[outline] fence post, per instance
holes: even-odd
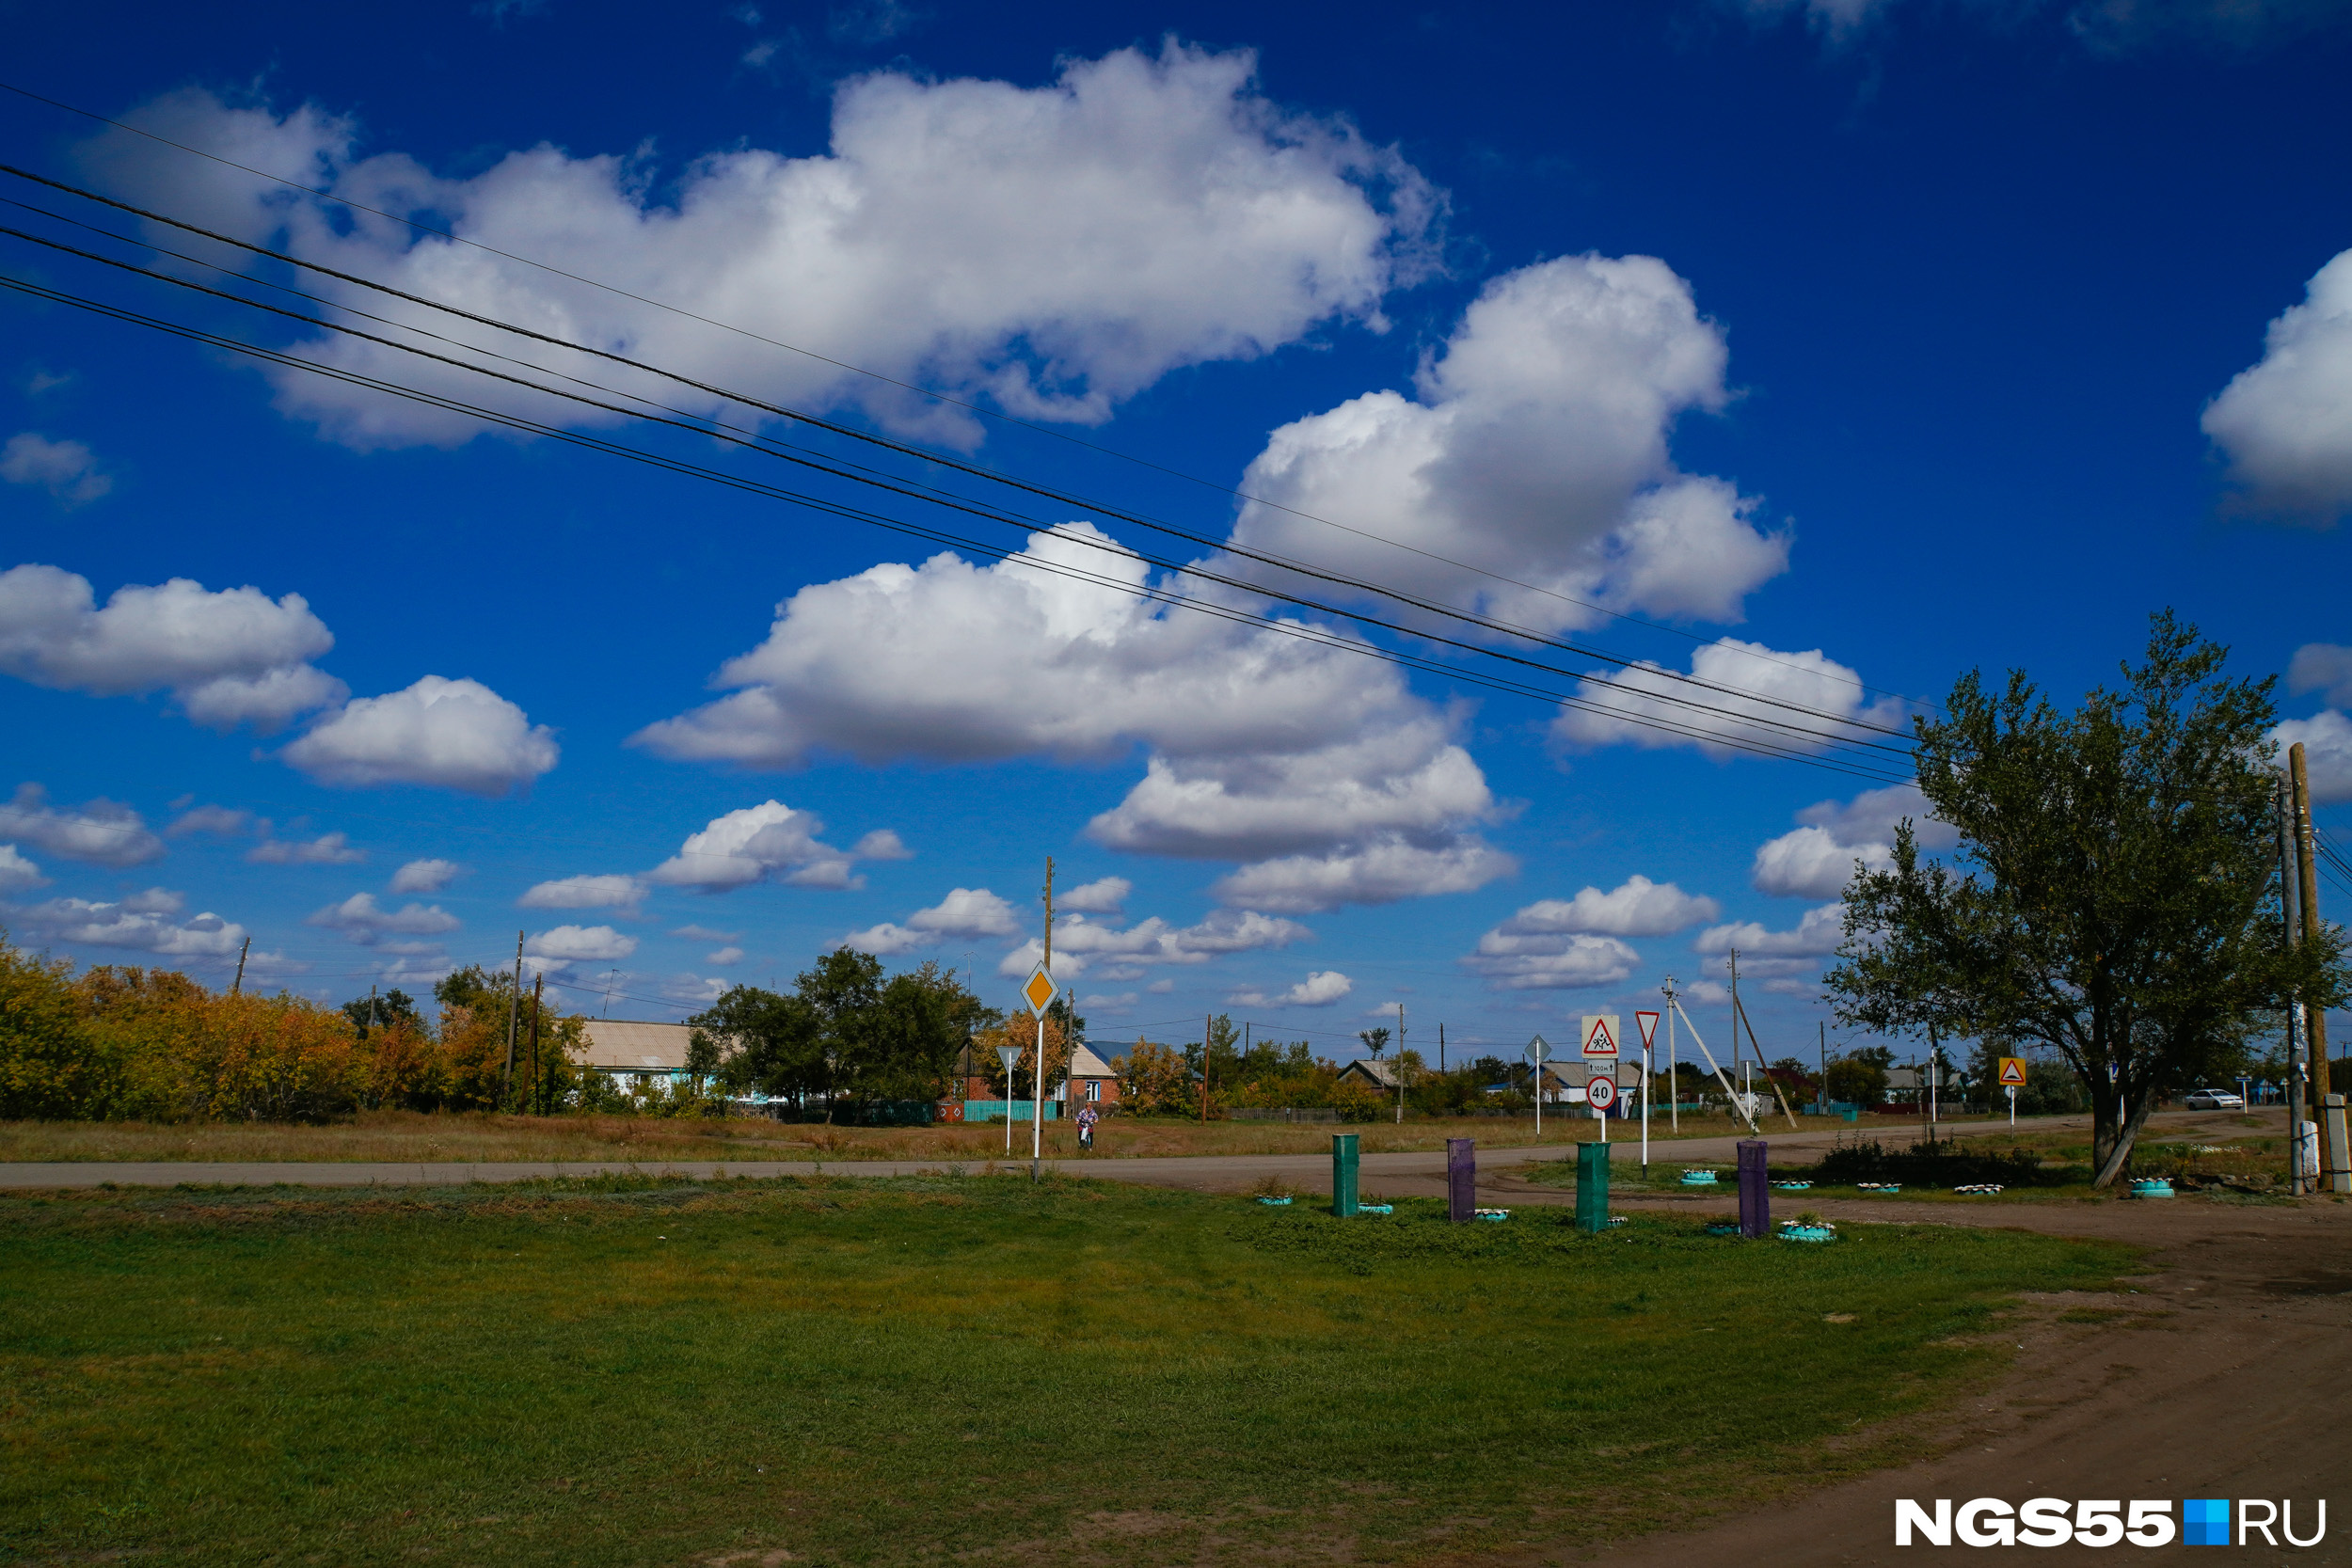
[[[1352,1133],[1332,1134],[1332,1213],[1338,1217],[1353,1217],[1358,1212],[1359,1135]]]
[[[1474,1140],[1470,1138],[1448,1138],[1447,1143],[1447,1168],[1450,1220],[1454,1223],[1465,1223],[1472,1220],[1475,1204],[1475,1177]]]
[[[1578,1229],[1589,1234],[1596,1234],[1607,1229],[1609,1217],[1609,1148],[1606,1142],[1578,1143],[1576,1221]]]
[[[1767,1158],[1768,1145],[1765,1140],[1752,1139],[1738,1142],[1738,1178],[1740,1233],[1748,1239],[1763,1239],[1769,1235],[1769,1189]]]

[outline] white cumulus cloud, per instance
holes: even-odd
[[[1022,925],[1010,903],[985,888],[975,889],[960,887],[951,890],[939,905],[912,913],[903,926],[887,922],[843,937],[841,944],[880,956],[894,955],[930,945],[947,938],[1005,937],[1018,934]]]
[[[2287,748],[2298,742],[2305,746],[2308,785],[2313,803],[2331,804],[2352,800],[2352,719],[2336,709],[2326,709],[2311,719],[2282,721],[2270,736],[2280,746],[2282,757]]]
[[[11,436],[0,449],[0,481],[45,488],[60,504],[72,509],[102,498],[112,489],[113,480],[100,470],[94,452],[86,443],[71,440],[52,440],[30,431]]]
[[[559,751],[550,728],[532,725],[523,709],[475,680],[425,675],[407,689],[377,697],[356,699],[322,719],[278,754],[293,766],[326,784],[359,787],[399,784],[428,785],[492,798],[526,785],[556,766]]]
[[[50,880],[41,874],[37,863],[22,854],[13,844],[0,844],[0,895],[13,894],[46,884]]]
[[[11,800],[0,806],[0,840],[24,844],[59,857],[117,868],[132,866],[162,857],[167,852],[163,841],[147,829],[140,815],[128,806],[99,798],[75,810],[62,810],[46,804],[46,793],[40,784],[22,784]]]
[[[1334,1005],[1347,996],[1352,990],[1352,980],[1344,973],[1332,972],[1310,972],[1303,980],[1284,990],[1270,994],[1253,989],[1233,993],[1228,999],[1231,1004],[1246,1006],[1321,1006]]]
[[[1614,936],[1558,931],[1511,931],[1500,926],[1482,935],[1475,952],[1460,960],[1465,968],[1486,978],[1498,990],[1573,989],[1613,984],[1628,977],[1640,957],[1632,945]]]
[[[184,896],[158,887],[114,902],[95,902],[75,898],[56,898],[17,911],[22,927],[53,941],[144,951],[162,957],[188,958],[225,958],[234,955],[246,940],[246,928],[208,911],[183,920],[176,918],[185,907]]]
[[[1311,930],[1299,923],[1256,911],[1218,910],[1190,927],[1178,927],[1157,915],[1123,927],[1074,915],[1066,921],[1057,918],[1054,931],[1056,973],[1076,974],[1093,960],[1107,960],[1122,967],[1200,964],[1237,953],[1279,948],[1312,936]],[[1004,956],[997,968],[1000,975],[1025,977],[1042,958],[1042,941],[1033,938]]]
[[[176,838],[200,832],[222,836],[238,836],[252,827],[255,821],[252,813],[207,804],[183,811],[165,831],[165,838]]]
[[[1722,407],[1726,352],[1721,329],[1699,315],[1687,284],[1654,258],[1583,256],[1537,263],[1489,282],[1441,352],[1423,359],[1413,396],[1375,390],[1277,430],[1246,474],[1237,545],[1302,560],[1548,632],[1593,622],[1601,612],[1571,599],[1677,617],[1737,621],[1745,594],[1787,567],[1789,536],[1760,531],[1749,518],[1755,505],[1724,481],[1682,474],[1669,457],[1669,434],[1682,412]]]
[[[1799,752],[1824,751],[1834,739],[1901,745],[1908,705],[1895,696],[1873,699],[1855,671],[1830,658],[1821,651],[1786,652],[1727,637],[1694,650],[1688,681],[1647,660],[1620,671],[1587,674],[1579,685],[1577,697],[1606,711],[1564,707],[1551,727],[1554,739],[1577,748],[1626,743],[1646,749],[1691,746],[1718,760],[1735,754],[1736,746],[1755,744]]]
[[[1754,887],[1773,895],[1837,898],[1851,880],[1856,861],[1876,871],[1890,867],[1896,826],[1906,817],[1912,820],[1917,840],[1923,848],[1946,848],[1958,841],[1950,827],[1931,816],[1931,807],[1914,783],[1864,791],[1846,803],[1822,800],[1796,814],[1802,826],[1759,847],[1750,875]]]
[[[2333,257],[2310,281],[2305,303],[2292,307],[2268,325],[2263,359],[2236,375],[2205,409],[2201,427],[2229,456],[2231,476],[2249,509],[2328,522],[2352,510],[2352,249]]]
[[[40,686],[107,696],[168,689],[194,722],[225,729],[247,722],[268,731],[305,712],[341,701],[348,689],[308,662],[331,648],[334,639],[298,594],[274,599],[251,586],[213,592],[187,578],[118,588],[100,609],[89,579],[53,566],[25,563],[0,574],[0,671]]]
[[[2324,643],[2311,643],[2297,649],[2290,663],[2287,679],[2290,690],[2296,693],[2318,691],[2328,705],[2338,708],[2352,707],[2352,647]]]
[[[468,867],[448,859],[429,858],[411,861],[403,864],[395,873],[389,883],[389,891],[395,895],[436,893],[468,872]]]
[[[1843,903],[1830,903],[1808,911],[1792,930],[1775,931],[1756,922],[1729,923],[1707,928],[1693,942],[1693,950],[1702,954],[1725,954],[1737,950],[1744,962],[1751,954],[1762,959],[1820,957],[1835,952],[1843,939]]]
[[[575,961],[611,961],[628,958],[639,945],[637,938],[618,932],[609,926],[583,927],[566,924],[529,937],[524,949],[531,957],[564,963]]]
[[[853,859],[893,861],[911,859],[914,852],[907,847],[896,831],[888,829],[877,829],[863,834],[850,850]]]
[[[341,864],[365,862],[366,851],[351,847],[345,833],[337,831],[311,840],[287,840],[266,836],[244,857],[250,863],[278,864]]]
[[[643,879],[623,874],[583,875],[541,882],[528,889],[517,900],[517,907],[544,909],[585,909],[616,908],[634,911],[649,891]]]
[[[1438,199],[1415,170],[1340,120],[1282,111],[1254,88],[1255,56],[1169,45],[1066,61],[1046,87],[879,71],[847,80],[834,94],[829,151],[801,158],[741,144],[659,171],[647,152],[575,158],[548,144],[510,153],[468,178],[442,178],[398,151],[353,162],[354,125],[312,108],[283,118],[183,88],[133,111],[132,121],[179,142],[233,156],[387,211],[430,214],[434,227],[516,256],[550,259],[638,297],[605,292],[393,224],[346,222],[344,210],[213,167],[194,178],[184,160],[119,130],[96,138],[84,157],[115,190],[183,209],[225,208],[214,220],[246,235],[281,230],[295,252],[425,296],[595,342],[772,401],[860,405],[898,427],[968,442],[978,435],[971,418],[839,369],[839,362],[991,401],[1026,418],[1099,422],[1120,401],[1184,365],[1260,356],[1332,320],[1377,321],[1386,290],[1426,268]],[[457,418],[287,371],[278,377],[281,406],[354,446],[462,442],[480,427]],[[342,368],[375,370],[479,396],[482,384],[368,344],[335,340],[295,351]],[[592,417],[575,405],[545,410],[509,389],[500,401],[576,423]],[[733,324],[749,335],[720,334],[641,298]],[[367,309],[405,320],[424,313],[371,294]],[[780,356],[756,339],[791,342],[812,353]],[[666,402],[698,396],[665,385]]]
[[[679,851],[645,875],[649,881],[714,893],[764,880],[780,880],[792,885],[839,890],[862,885],[863,879],[852,875],[852,856],[817,838],[824,824],[815,814],[791,808],[772,799],[756,805],[724,814],[685,839]]]
[[[1659,884],[1638,874],[1607,894],[1596,886],[1587,886],[1570,899],[1546,899],[1525,906],[1496,930],[1513,934],[1573,932],[1624,936],[1660,936],[1720,916],[1720,905],[1712,898],[1686,894],[1673,883]]]
[[[363,892],[312,912],[305,919],[308,925],[340,930],[350,942],[366,946],[378,945],[386,936],[436,936],[460,928],[461,921],[437,906],[426,906],[412,902],[393,911],[379,908],[373,895]]]
[[[1418,843],[1402,834],[1385,834],[1344,845],[1324,853],[1285,856],[1246,865],[1219,879],[1214,891],[1228,905],[1293,913],[1321,911],[1350,903],[1380,904],[1406,898],[1471,891],[1517,871],[1518,861],[1471,833],[1439,837],[1436,843]]]
[[[637,742],[674,757],[781,768],[825,752],[873,763],[908,759],[973,763],[1035,753],[1073,760],[1112,760],[1140,742],[1152,748],[1143,781],[1089,826],[1089,836],[1116,847],[1192,858],[1274,859],[1263,879],[1294,889],[1290,909],[1478,887],[1514,865],[1470,831],[1495,809],[1482,771],[1454,737],[1454,721],[1411,693],[1394,667],[1325,643],[1157,605],[1145,596],[1146,564],[1084,522],[1037,538],[1013,561],[980,568],[944,553],[914,568],[897,563],[801,590],[782,605],[764,644],[723,666],[715,682],[734,694],[639,733]],[[1113,579],[1110,588],[1033,568],[1069,566]]]
[[[1129,879],[1113,876],[1101,879],[1073,887],[1056,895],[1056,910],[1075,913],[1080,912],[1117,915],[1134,889]]]

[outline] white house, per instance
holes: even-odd
[[[658,1082],[672,1083],[683,1078],[691,1030],[686,1024],[618,1020],[591,1019],[585,1021],[585,1046],[580,1064],[587,1069],[608,1074],[624,1092]]]

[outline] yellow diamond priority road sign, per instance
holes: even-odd
[[[1057,995],[1057,986],[1041,963],[1034,971],[1023,988],[1022,993],[1034,1014],[1041,1014]]]

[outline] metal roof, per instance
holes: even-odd
[[[687,1024],[633,1021],[592,1019],[584,1021],[586,1046],[581,1057],[585,1066],[611,1070],[683,1070],[691,1030]]]
[[[1075,1079],[1108,1079],[1117,1077],[1116,1071],[1086,1044],[1073,1046],[1067,1076]]]

